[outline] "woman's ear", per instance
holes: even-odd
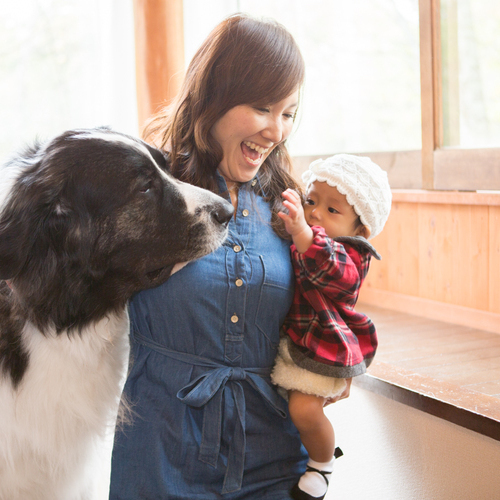
[[[361,224],[356,228],[355,235],[357,236],[361,236],[367,239],[370,237],[371,233],[370,229],[366,226],[362,224]]]

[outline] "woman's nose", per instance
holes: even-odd
[[[275,118],[270,117],[262,134],[265,138],[271,141],[275,144],[282,142],[284,138],[283,135],[283,125],[280,118],[273,119]]]

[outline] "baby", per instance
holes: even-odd
[[[348,396],[352,377],[364,373],[372,360],[377,346],[375,326],[366,315],[354,311],[360,287],[368,271],[371,255],[378,259],[379,255],[367,240],[381,232],[390,212],[392,196],[386,172],[368,158],[339,154],[327,159],[313,162],[302,177],[306,185],[306,200],[303,208],[300,196],[293,190],[283,192],[284,204],[288,211],[279,214],[293,240],[292,257],[296,280],[296,287],[294,301],[283,326],[284,335],[281,341],[272,376],[273,382],[288,391],[290,416],[300,433],[302,441],[309,454],[307,470],[292,490],[292,497],[297,500],[324,499],[335,459],[343,453],[336,447],[333,427],[323,411],[324,405]]]

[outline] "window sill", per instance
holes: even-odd
[[[357,308],[371,317],[377,327],[379,338],[379,348],[376,358],[365,375],[354,378],[354,385],[392,399],[494,439],[500,441],[500,335],[493,333],[420,317],[360,303]]]

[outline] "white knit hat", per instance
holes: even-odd
[[[308,170],[303,173],[302,179],[306,185],[306,190],[314,181],[325,182],[332,187],[336,187],[341,194],[345,195],[348,202],[360,217],[362,223],[371,230],[370,239],[381,232],[388,218],[391,207],[392,195],[388,180],[387,173],[383,170],[368,157],[362,157],[345,154],[338,154],[324,160],[320,159],[311,163]]]

